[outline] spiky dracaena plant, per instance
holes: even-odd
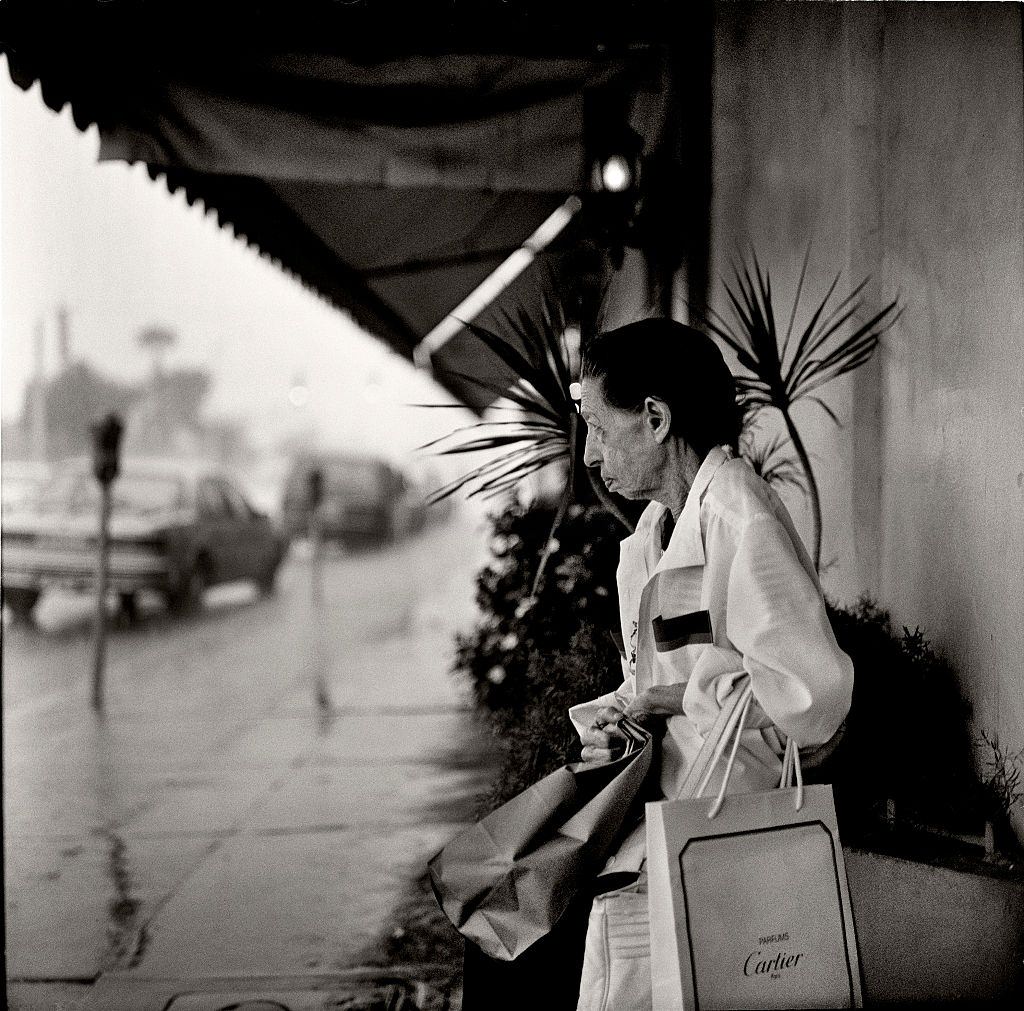
[[[806,491],[800,471],[794,461],[785,454],[785,445],[788,440],[780,435],[775,435],[763,443],[755,442],[754,423],[745,423],[740,438],[739,450],[741,455],[751,466],[753,470],[767,482],[780,487],[788,485],[801,491]]]
[[[809,246],[802,266],[785,333],[777,327],[770,276],[752,252],[749,264],[743,261],[733,267],[733,282],[723,285],[735,318],[732,322],[712,308],[700,316],[700,322],[734,351],[741,370],[735,375],[738,393],[749,425],[766,409],[773,408],[780,413],[799,462],[811,505],[813,529],[813,557],[816,568],[820,568],[822,519],[819,491],[809,457],[791,410],[802,399],[820,406],[837,426],[841,422],[815,391],[864,364],[873,356],[882,335],[896,323],[902,313],[898,298],[868,316],[861,295],[869,280],[865,278],[846,296],[832,302],[841,274],[836,275],[800,333],[793,334],[810,257]]]
[[[571,386],[578,377],[570,372],[570,355],[566,337],[568,325],[562,301],[549,292],[542,295],[538,314],[522,308],[500,315],[502,334],[471,323],[465,326],[515,378],[509,386],[452,371],[446,374],[474,385],[497,398],[510,402],[505,407],[517,417],[500,421],[481,421],[462,427],[419,448],[443,455],[488,452],[489,458],[431,494],[430,501],[438,501],[464,489],[469,497],[493,498],[502,495],[528,476],[557,461],[566,462],[566,479],[547,542],[533,579],[531,596],[536,597],[545,568],[555,543],[554,538],[574,494],[580,434],[580,418]],[[597,498],[629,531],[633,527],[598,479],[587,469],[588,478]]]

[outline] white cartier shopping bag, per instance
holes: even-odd
[[[862,1007],[862,993],[856,940],[831,786],[803,786],[796,746],[787,746],[779,789],[764,792],[727,794],[728,782],[751,695],[748,685],[716,753],[719,759],[732,738],[733,746],[718,798],[701,797],[716,763],[709,768],[695,798],[646,805],[653,1004],[655,1011],[733,1009]]]

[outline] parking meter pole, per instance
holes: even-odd
[[[110,485],[101,485],[98,549],[96,571],[96,607],[94,631],[94,656],[92,686],[92,706],[99,711],[103,706],[103,690],[105,663],[107,624],[106,605],[109,565],[109,522],[111,507],[111,492]]]
[[[92,707],[97,710],[102,709],[104,698],[104,678],[107,624],[106,617],[106,602],[109,562],[109,528],[111,509],[111,488],[119,472],[120,443],[123,427],[117,414],[112,414],[91,426],[94,475],[100,486],[100,506],[98,548],[96,564],[96,611],[94,637],[94,656],[92,684]]]
[[[308,533],[310,544],[311,601],[318,605],[322,599],[322,578],[323,548],[322,507],[324,495],[324,474],[320,468],[314,468],[309,472],[307,490],[309,507],[308,514]]]
[[[309,533],[311,557],[310,562],[311,583],[310,587],[311,599],[315,604],[321,603],[323,598],[323,543],[322,528],[318,508],[311,512],[309,524]]]

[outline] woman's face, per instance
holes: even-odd
[[[581,414],[587,426],[584,460],[587,467],[599,468],[602,480],[609,490],[629,499],[653,499],[659,489],[660,463],[662,454],[643,412],[632,412],[609,405],[604,397],[601,380],[586,376],[581,383]]]

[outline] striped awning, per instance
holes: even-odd
[[[300,17],[287,13],[289,5],[244,5],[236,18],[208,24],[208,8],[186,3],[8,1],[0,7],[0,42],[12,79],[23,88],[39,81],[45,101],[57,110],[70,103],[78,127],[99,126],[102,158],[145,163],[152,177],[215,210],[217,219],[409,360],[422,339],[511,255],[571,194],[588,192],[595,131],[607,131],[610,117],[621,116],[646,139],[658,142],[664,55],[637,37],[649,32],[632,17],[628,26],[598,5],[581,21],[582,4],[322,3]],[[436,376],[463,401],[478,409],[494,398],[454,374],[492,376],[498,364],[462,331],[433,353]],[[589,228],[585,210],[551,247],[553,254],[572,247]]]

